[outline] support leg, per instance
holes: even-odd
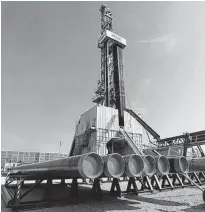
[[[25,192],[20,196],[20,201],[22,199],[35,188],[39,185],[40,185],[40,183],[44,180],[36,180],[36,183],[32,186]]]
[[[17,207],[21,204],[20,203],[21,190],[24,180],[20,178],[17,182],[17,189],[15,195],[15,202],[14,200],[15,207]]]
[[[167,178],[167,181],[169,185],[172,189],[174,188],[170,178],[169,175],[166,175],[164,176],[166,180]]]
[[[102,198],[102,192],[100,184],[100,180],[101,179],[98,178],[94,179],[94,182],[92,188],[92,197],[97,200],[101,200]]]
[[[108,177],[107,180],[107,182],[112,182],[112,179]]]
[[[14,180],[13,178],[7,178],[5,182],[5,187],[8,188],[9,186]]]
[[[117,197],[121,197],[121,189],[119,184],[119,180],[117,178],[113,178],[113,179],[110,192],[111,195],[116,195]],[[116,187],[116,192],[115,190]]]
[[[71,191],[70,192],[71,198],[77,202],[79,197],[78,185],[77,178],[73,178],[71,186]]]
[[[154,181],[155,179],[156,185],[156,189],[160,191],[162,190],[162,188],[159,181],[158,177],[155,175],[153,177]],[[151,183],[151,185],[152,185],[152,184]]]
[[[173,186],[175,186],[176,180],[176,174],[172,174],[172,180],[173,178],[172,182]]]
[[[134,194],[138,195],[138,190],[135,179],[134,177],[130,177],[128,183],[126,192],[129,193],[136,193]],[[133,189],[130,188],[133,186]]]
[[[203,200],[205,203],[205,189],[203,192]]]
[[[184,185],[181,179],[177,173],[176,176],[176,177],[181,186],[184,188]]]
[[[201,182],[204,183],[205,181],[205,176],[204,172],[200,172],[199,175]],[[202,179],[203,179],[203,180],[202,181]]]
[[[196,173],[195,171],[194,174],[193,172],[195,179],[197,180],[197,184],[198,183],[201,185],[202,184],[197,174]]]
[[[65,179],[61,179],[61,184],[65,185],[63,184],[65,184]]]
[[[51,187],[52,187],[52,179],[48,179],[46,184],[45,187],[45,192],[43,196],[43,200],[47,200],[46,201],[49,199]]]
[[[151,184],[153,187],[153,189],[156,185],[154,176],[152,176],[151,179]]]
[[[123,181],[128,181],[128,177],[126,176],[124,176],[123,179]]]
[[[166,179],[166,175],[162,177],[162,188],[165,188]]]
[[[140,191],[144,191],[144,190],[146,186],[145,185],[144,178],[140,177],[137,178],[137,179],[141,184],[141,186]]]
[[[82,180],[82,184],[87,184],[86,179],[84,177]]]
[[[147,176],[145,178],[147,182],[148,186],[148,189],[152,192],[153,192],[153,188],[151,184],[150,178]]]

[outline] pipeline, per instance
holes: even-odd
[[[189,160],[188,159],[189,167],[189,171],[205,171],[205,157],[201,158],[193,158]]]
[[[144,168],[144,162],[141,156],[134,154],[131,155],[123,156],[123,158],[125,162],[125,175],[129,177],[138,177],[142,176],[142,175]]]
[[[154,175],[156,171],[156,169],[155,160],[153,156],[149,155],[143,155],[142,157],[144,162],[144,166],[143,175],[149,176],[150,177]]]
[[[187,158],[183,156],[173,156],[165,157],[165,156],[160,154],[157,150],[153,150],[154,153],[159,155],[157,156],[160,157],[161,157],[161,166],[162,164],[162,161],[165,161],[163,162],[164,165],[162,166],[160,168],[160,163],[158,163],[158,172],[159,170],[160,169],[164,169],[164,173],[162,172],[161,171],[161,175],[167,175],[169,173],[181,173],[185,174],[189,172],[189,164]],[[157,174],[159,175],[159,171]],[[165,164],[167,165],[165,166],[164,166]],[[168,166],[169,163],[169,168]],[[162,159],[163,156],[163,160]],[[168,168],[165,168],[166,167]]]
[[[188,173],[189,169],[189,166],[188,161],[184,156],[181,156],[177,157],[170,157],[168,158],[170,163],[170,173],[184,173],[184,174]]]
[[[167,175],[169,173],[170,169],[170,164],[168,158],[162,155],[158,155],[160,156],[154,156],[155,161],[156,165],[156,174],[160,176],[165,175]]]
[[[23,165],[15,167],[13,169],[11,174],[23,174],[37,176],[43,176],[48,175],[53,177],[58,176],[56,177],[78,178],[88,178],[93,179],[99,177],[103,172],[104,163],[102,159],[98,154],[94,153],[87,153],[85,154],[76,156],[72,156],[67,158],[50,161],[41,163],[36,163],[27,165]]]
[[[103,177],[116,178],[120,177],[124,174],[125,170],[125,162],[120,154],[116,153],[112,153],[114,154],[105,155],[107,156],[102,156],[102,158],[104,162],[104,169],[103,173],[101,177]]]

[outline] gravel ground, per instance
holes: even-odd
[[[177,189],[173,191],[172,190],[168,190],[160,192],[148,193],[139,194],[139,196],[133,195],[128,195],[124,194],[121,198],[112,197],[105,195],[101,201],[95,201],[89,198],[88,191],[85,197],[85,201],[76,205],[60,206],[51,208],[47,208],[35,210],[31,210],[29,211],[42,212],[88,212],[115,212],[119,211],[128,212],[133,212],[137,211],[142,212],[205,212],[205,204],[202,198],[202,192],[198,189],[193,187],[191,188]],[[5,207],[5,206],[2,200],[1,212],[11,212],[11,210]],[[105,183],[101,185],[103,190],[109,190],[110,184]],[[125,190],[126,186],[126,183],[120,183],[122,190]]]

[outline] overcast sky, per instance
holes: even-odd
[[[70,145],[73,139],[75,128],[75,124],[81,114],[93,106],[92,99],[100,73],[100,50],[95,46],[100,34],[100,2],[2,2],[2,38],[2,130],[2,149],[7,150],[16,150],[57,152],[59,145],[59,141],[63,142],[61,152],[68,153]],[[205,129],[205,10],[205,2],[107,2],[113,12],[114,20],[113,26],[114,32],[127,39],[127,47],[123,50],[126,92],[133,111],[142,112],[144,120],[160,134],[162,138]]]

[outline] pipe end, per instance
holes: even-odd
[[[145,155],[144,158],[144,170],[143,170],[145,175],[149,176],[153,176],[154,175],[156,171],[156,167],[154,157],[153,157],[150,155]]]
[[[98,154],[94,153],[89,153],[84,159],[82,165],[82,173],[84,176],[84,178],[89,178],[93,179],[98,177],[103,173],[104,163],[102,159]]]
[[[166,175],[168,174],[170,170],[170,166],[169,161],[165,156],[161,155],[162,156],[158,156],[157,163],[157,169],[158,173],[162,175]]]
[[[124,173],[125,169],[125,163],[121,155],[117,153],[115,153],[110,155],[109,155],[106,166],[106,170],[107,174],[105,175],[109,175],[107,176],[115,178],[121,177]]]
[[[131,155],[128,161],[127,167],[128,171],[127,171],[128,173],[127,174],[129,177],[129,173],[132,177],[138,177],[142,175],[144,167],[144,163],[142,157],[138,155]]]

